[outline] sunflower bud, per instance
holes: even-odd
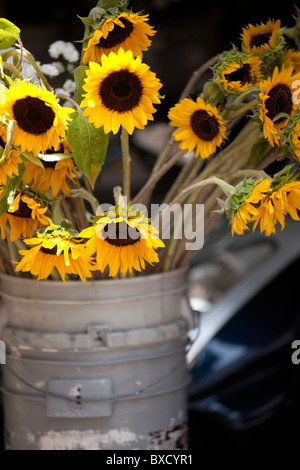
[[[235,192],[225,201],[225,205],[221,206],[222,211],[226,214],[229,219],[232,220],[243,204],[248,197],[250,193],[257,183],[257,179],[249,178],[244,180],[237,184],[235,188]]]
[[[203,100],[210,103],[214,105],[219,105],[223,103],[225,98],[225,95],[220,87],[216,81],[210,81],[206,82],[203,88]]]
[[[260,72],[261,60],[257,57],[251,57],[234,49],[233,50],[224,52],[218,63],[213,67],[214,77],[216,82],[225,93],[235,95],[240,94],[257,85],[261,78],[261,70]]]

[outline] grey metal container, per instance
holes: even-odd
[[[149,449],[172,449],[187,448],[187,387],[189,379],[186,363],[187,332],[193,328],[193,318],[187,297],[186,271],[182,269],[168,273],[120,280],[89,281],[85,284],[73,280],[67,283],[48,281],[37,281],[1,275],[2,316],[6,317],[1,337],[5,342],[7,351],[6,364],[2,366],[3,374],[6,449],[21,450],[53,450],[82,449],[86,450]]]

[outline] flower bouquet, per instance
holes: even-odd
[[[272,234],[278,221],[283,229],[286,214],[298,220],[300,182],[297,164],[300,153],[298,95],[300,73],[298,16],[294,28],[281,27],[280,20],[270,20],[265,24],[245,26],[241,43],[211,59],[194,73],[178,101],[169,111],[169,136],[146,183],[138,194],[131,194],[131,166],[129,137],[136,129],[145,129],[162,99],[160,81],[142,60],[143,51],[148,49],[155,31],[148,23],[148,15],[129,11],[126,1],[102,1],[82,20],[85,26],[81,56],[73,44],[58,41],[50,46],[49,53],[53,58],[63,57],[70,67],[79,62],[74,72],[74,81],[68,78],[62,89],[54,90],[45,77],[59,73],[63,63],[38,64],[22,44],[18,27],[5,19],[1,19],[1,143],[0,180],[1,270],[10,274],[33,276],[39,279],[82,279],[132,276],[155,265],[155,272],[172,270],[186,263],[195,249],[186,249],[187,234],[181,228],[193,214],[192,208],[204,204],[205,236],[213,229],[222,212],[228,216],[232,233],[242,234],[252,224],[267,235]],[[112,188],[115,200],[115,206],[103,207],[104,201],[98,201],[93,191],[107,154],[108,135],[120,133],[123,167],[123,186]],[[176,179],[168,189],[152,225],[147,212],[155,185],[175,165],[181,165]],[[199,78],[210,67],[213,77],[206,82],[201,93],[193,98]],[[189,215],[178,211],[175,223],[165,216],[172,208],[190,206]],[[282,170],[275,175],[264,172],[276,160],[282,160]],[[163,218],[168,226],[168,237],[160,239]],[[203,221],[192,233],[196,239],[196,230],[203,230]],[[287,39],[295,41],[292,48]]]
[[[36,376],[29,367],[34,349],[38,350],[38,367],[43,377],[47,365],[56,378],[41,378],[33,388],[39,397],[34,412],[40,405],[40,397],[47,393],[47,417],[58,417],[53,405],[67,393],[72,407],[65,411],[65,401],[59,403],[59,416],[87,417],[96,409],[90,404],[82,410],[82,395],[93,398],[95,379],[103,401],[96,410],[98,417],[112,416],[112,402],[140,398],[153,386],[159,399],[133,429],[138,429],[140,422],[149,423],[155,409],[158,417],[146,439],[151,449],[161,437],[159,420],[173,400],[155,388],[171,375],[171,382],[165,390],[178,394],[181,404],[186,378],[178,370],[178,362],[185,368],[185,343],[179,341],[187,330],[180,317],[184,280],[176,274],[185,270],[192,255],[203,246],[203,241],[217,226],[221,217],[227,216],[232,235],[259,228],[268,236],[284,226],[286,216],[299,221],[300,197],[300,112],[297,105],[300,88],[300,17],[297,9],[293,28],[282,27],[279,19],[244,27],[240,43],[210,59],[192,74],[176,103],[168,110],[166,138],[145,184],[133,195],[130,138],[136,129],[146,132],[162,99],[160,80],[143,60],[143,52],[149,48],[155,32],[146,14],[128,9],[128,0],[100,0],[82,21],[84,26],[81,51],[72,43],[57,41],[48,48],[53,63],[40,64],[23,45],[19,28],[7,19],[0,19],[0,206],[2,294],[12,308],[11,321],[5,331],[17,354],[8,370],[18,383],[6,398],[16,400],[20,390],[29,395]],[[95,189],[105,161],[109,156],[109,137],[119,136],[122,159],[122,185],[111,187],[114,205],[101,200]],[[70,371],[77,376],[61,385],[61,380],[71,373],[66,368],[72,351],[77,358],[81,350],[104,354],[104,378],[99,378],[99,369],[91,371],[92,383],[81,382],[81,363]],[[140,374],[145,370],[136,361],[145,354],[145,344],[151,345],[151,369],[142,380],[137,380],[132,365],[123,378],[121,392],[114,391],[113,380],[119,386],[120,375],[108,379],[107,364],[114,370],[118,348],[126,347],[121,363],[133,361]],[[51,426],[51,431],[39,438],[39,448],[53,448],[67,439],[66,434],[55,434]],[[177,172],[158,205],[153,196],[156,186],[175,167]],[[36,287],[34,303],[29,306],[27,291],[31,280],[43,280],[48,296],[46,303]],[[67,360],[52,370],[57,347],[62,341]],[[10,409],[22,409],[28,422],[34,418],[30,408],[13,401]],[[52,87],[49,79],[63,73],[68,75],[61,88]],[[175,403],[166,421],[183,424],[183,414],[175,419],[173,413],[182,406]],[[11,370],[18,356],[29,376],[21,379],[19,369]],[[31,331],[34,323],[39,331],[47,330],[49,321],[54,335],[43,332],[41,340]],[[87,291],[77,312],[75,302],[81,285]],[[80,445],[83,439],[72,430],[70,447]],[[198,90],[199,80],[209,69],[212,77]],[[136,438],[126,431],[116,438],[127,443]],[[34,426],[38,435],[46,423],[31,423],[31,445]],[[176,358],[171,339],[180,343],[181,359]],[[102,421],[94,432],[87,428],[88,439],[97,438]],[[71,311],[71,332],[66,334],[65,318]],[[52,298],[52,285],[58,285],[61,298]],[[64,298],[68,285],[72,288],[71,302]],[[9,287],[8,277],[18,281],[17,289]],[[91,296],[97,292],[100,298],[96,308]],[[91,314],[82,314],[83,306],[91,305]],[[174,355],[174,365],[162,362]],[[133,308],[126,307],[130,295],[133,299]],[[22,305],[22,313],[15,313],[16,304]],[[11,328],[20,328],[21,334],[11,333]],[[121,331],[114,331],[118,318]],[[152,283],[159,292],[150,293]],[[108,430],[104,442],[111,442]],[[171,273],[172,283],[163,276]],[[115,299],[119,289],[124,297]],[[64,311],[60,313],[57,307],[60,302]],[[45,367],[39,365],[46,356]],[[122,424],[124,411],[120,403]],[[20,425],[24,436],[29,433]],[[274,172],[274,161],[280,168]],[[138,310],[137,301],[144,302]]]

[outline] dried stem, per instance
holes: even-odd
[[[122,160],[123,162],[123,196],[126,197],[128,202],[130,201],[131,197],[131,186],[130,182],[131,174],[131,159],[129,149],[129,136],[127,131],[122,126],[121,137]]]
[[[132,202],[135,203],[137,202],[142,203],[146,200],[150,192],[152,191],[156,184],[168,170],[174,166],[183,156],[186,152],[185,150],[181,150],[175,154],[171,159],[160,168],[160,170],[152,175],[144,186],[140,191],[135,197]]]

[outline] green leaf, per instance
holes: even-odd
[[[73,156],[75,163],[81,172],[86,175],[93,189],[105,159],[108,142],[108,135],[105,134],[102,128],[97,128],[85,118],[80,109],[77,112],[72,114],[72,120],[69,124],[69,128],[67,132],[67,139],[73,151]]]
[[[35,164],[41,168],[43,172],[44,175],[45,171],[42,161],[31,153],[31,152],[24,151],[19,154],[24,162],[30,162]],[[20,150],[18,149],[17,149],[18,151]]]
[[[237,97],[236,102],[240,102],[241,101],[248,95],[252,93],[257,93],[259,91],[259,87],[254,86],[249,88],[243,92]]]
[[[7,159],[11,149],[14,135],[16,126],[16,122],[11,120],[12,121],[9,121],[7,128],[7,140],[2,157],[1,158],[1,164],[3,158],[3,162]]]
[[[89,17],[81,17],[78,15],[77,15],[79,19],[83,22],[86,27],[90,27],[91,26],[93,22],[93,18]]]
[[[13,46],[16,41],[17,37],[14,35],[10,33],[0,29],[0,50],[9,48],[12,46]]]
[[[286,113],[282,112],[278,114],[273,118],[272,122],[274,122],[274,123],[280,119],[284,118],[285,119],[289,119],[290,117],[290,115]]]
[[[20,183],[22,179],[23,175],[25,171],[25,164],[21,162],[18,166],[19,171],[19,175],[15,175],[11,178],[8,179],[0,199],[0,216],[2,216],[6,211],[14,199],[16,190]]]
[[[127,1],[129,0],[99,0],[97,4],[97,7],[102,8],[106,10],[114,7],[126,8],[129,2]]]
[[[0,49],[5,49],[10,47],[15,43],[19,36],[20,30],[19,28],[9,21],[4,18],[0,18]]]
[[[39,154],[39,159],[40,157],[42,161],[51,162],[57,162],[66,159],[72,158],[72,153],[51,153],[53,154],[49,154],[43,155],[44,154]]]
[[[8,88],[12,86],[14,86],[14,82],[9,76],[5,75],[4,76],[4,82],[7,87]]]
[[[267,149],[269,144],[267,140],[265,139],[261,139],[253,145],[252,150],[251,148],[250,156],[247,163],[249,165],[254,165],[259,163],[263,157]]]
[[[80,105],[81,102],[83,98],[83,91],[82,87],[84,83],[86,76],[86,71],[90,68],[87,66],[81,65],[75,69],[74,77],[77,91],[76,94],[76,102]]]
[[[209,81],[205,83],[203,90],[203,98],[204,100],[216,105],[220,103],[224,103],[225,95],[219,86],[215,81]]]
[[[20,32],[20,30],[18,27],[8,20],[4,18],[0,18],[0,29],[5,30],[16,36],[18,36]]]

